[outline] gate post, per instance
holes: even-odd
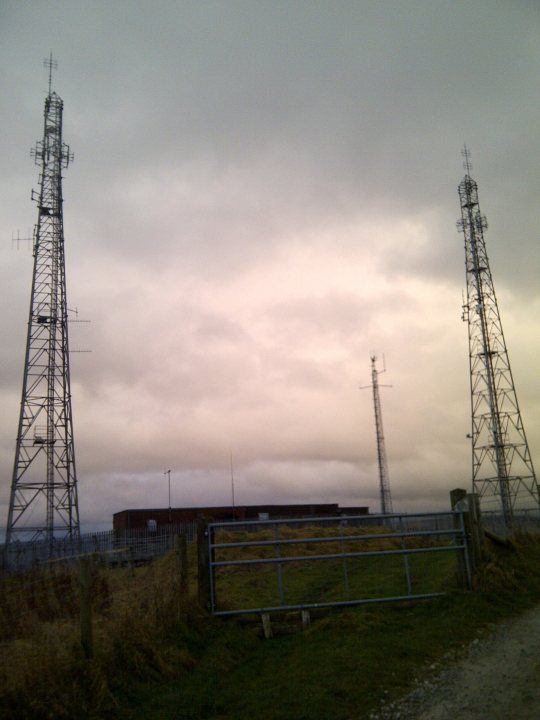
[[[472,559],[473,567],[477,569],[481,563],[483,558],[484,542],[484,536],[481,518],[479,496],[475,493],[470,493],[467,496],[471,527],[471,541]]]
[[[463,489],[458,488],[450,491],[451,510],[459,510],[463,518],[463,527],[465,536],[464,540],[465,548],[464,553],[459,556],[459,572],[463,585],[470,588],[471,583],[468,569],[467,554],[469,555],[473,572],[474,571],[473,560],[473,552],[469,553],[469,549],[472,544],[472,538],[470,516],[467,506],[467,492]],[[459,516],[455,515],[453,521],[455,529],[461,531],[461,525]]]
[[[198,568],[198,601],[200,606],[207,611],[211,606],[210,569],[210,559],[208,539],[208,520],[202,516],[197,519],[197,546]]]

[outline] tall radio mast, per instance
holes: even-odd
[[[52,55],[44,63],[48,69],[49,85],[44,108],[44,125],[43,136],[31,153],[40,170],[38,191],[32,191],[32,198],[37,203],[38,217],[34,232],[33,256],[34,260],[21,405],[6,534],[6,546],[21,540],[44,540],[50,542],[50,552],[54,539],[65,538],[76,540],[79,536],[79,516],[71,402],[68,337],[68,311],[66,293],[62,196],[62,172],[74,158],[62,137],[63,100],[52,90],[52,70],[58,66]]]
[[[539,496],[535,473],[522,421],[498,308],[484,237],[487,221],[480,211],[477,184],[471,177],[470,154],[466,146],[463,151],[465,175],[458,188],[462,214],[457,227],[464,235],[467,291],[463,317],[468,326],[472,427],[471,431],[472,453],[472,490],[479,495],[484,509],[502,512],[506,528],[511,529],[515,510],[539,507]]]
[[[379,483],[381,510],[381,514],[391,514],[393,511],[389,479],[387,458],[386,453],[382,419],[382,412],[380,400],[378,375],[386,371],[386,367],[381,371],[376,370],[376,362],[377,358],[374,354],[371,358],[371,385],[362,387],[372,387],[377,447],[377,453],[379,476]]]

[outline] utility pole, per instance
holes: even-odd
[[[472,449],[472,490],[479,495],[483,509],[501,512],[507,529],[512,529],[515,510],[539,508],[539,496],[535,473],[522,421],[509,360],[484,238],[487,221],[480,211],[477,184],[471,177],[470,154],[466,146],[463,151],[465,175],[458,188],[462,216],[457,224],[465,239],[465,260],[467,289],[462,318],[468,325],[472,428],[470,433]]]
[[[171,495],[171,490],[170,479],[171,469],[164,471],[164,475],[168,475],[168,519],[169,525],[172,524],[172,518]]]
[[[74,158],[62,136],[63,101],[52,89],[52,72],[58,65],[51,55],[44,63],[49,72],[48,94],[45,100],[43,136],[31,153],[39,170],[39,191],[32,191],[32,198],[38,205],[38,218],[34,231],[32,284],[21,404],[6,534],[6,547],[23,540],[47,540],[51,555],[54,539],[78,540],[80,532],[70,384],[68,332],[68,309],[66,295],[63,218],[62,172]]]
[[[379,387],[392,387],[388,385],[380,385],[378,381],[378,375],[386,371],[386,367],[381,371],[376,370],[376,363],[377,357],[374,355],[370,357],[371,363],[371,384],[367,386],[362,386],[361,390],[371,386],[373,393],[373,397],[377,450],[381,512],[383,514],[391,514],[393,510],[389,480],[388,467],[383,430],[382,416],[382,412],[380,400]]]

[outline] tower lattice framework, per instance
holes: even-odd
[[[382,413],[380,398],[378,375],[386,370],[378,371],[376,367],[376,363],[377,357],[374,355],[370,357],[371,363],[371,385],[365,387],[372,387],[376,436],[379,479],[380,505],[382,514],[391,514],[393,510],[389,478],[387,458],[383,428]]]
[[[458,187],[461,209],[461,218],[458,222],[458,228],[464,235],[467,291],[463,317],[468,326],[471,402],[472,490],[480,496],[483,509],[502,513],[506,527],[511,528],[515,511],[539,507],[539,496],[535,473],[522,420],[506,345],[484,238],[487,220],[480,210],[477,184],[470,176],[471,167],[469,151],[464,148],[466,174]]]
[[[32,199],[37,202],[38,214],[33,241],[33,273],[21,404],[6,534],[6,544],[29,540],[79,539],[79,517],[70,384],[68,329],[68,311],[66,293],[63,217],[62,172],[74,158],[62,136],[63,101],[51,88],[52,69],[57,66],[52,56],[45,63],[49,70],[49,90],[45,101],[43,137],[31,152],[40,170],[38,191],[32,191]]]

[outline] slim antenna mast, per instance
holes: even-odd
[[[170,526],[172,523],[172,519],[171,496],[171,481],[170,483],[171,470],[169,469],[163,472],[164,475],[168,476],[168,520]]]
[[[47,67],[49,71],[48,90],[48,94],[50,97],[52,90],[52,71],[58,69],[58,62],[54,59],[51,50],[49,58],[44,59],[43,64],[46,69]]]
[[[501,512],[507,529],[512,529],[515,510],[539,508],[539,496],[535,473],[522,421],[509,360],[484,238],[487,221],[480,211],[477,184],[470,176],[470,154],[466,146],[463,151],[466,174],[458,188],[462,216],[456,226],[464,234],[467,290],[462,316],[468,327],[472,430],[470,434],[472,447],[472,490],[480,496],[482,508]]]
[[[470,176],[472,168],[471,158],[471,154],[469,150],[465,144],[461,152],[464,159],[463,166],[466,171],[466,175]]]
[[[381,371],[376,370],[376,355],[371,355],[371,384],[367,386],[361,386],[361,390],[370,387],[373,389],[373,398],[378,460],[381,514],[391,514],[393,510],[389,480],[388,467],[383,430],[382,413],[380,400],[379,387],[391,387],[391,385],[381,385],[378,381],[378,375],[386,371],[385,363],[383,358],[383,365],[384,369]]]

